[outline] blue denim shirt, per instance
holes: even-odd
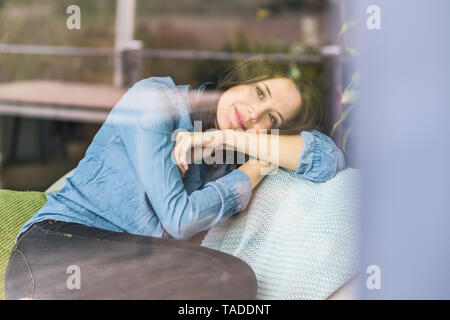
[[[183,179],[177,166],[172,160],[172,151],[174,144],[173,133],[178,130],[193,131],[193,124],[189,115],[190,107],[186,98],[190,85],[175,85],[171,77],[152,77],[138,82],[128,90],[112,110],[95,136],[84,157],[79,163],[72,177],[66,179],[64,187],[58,192],[47,194],[47,203],[21,228],[19,235],[34,223],[48,219],[78,223],[107,230],[158,237],[162,237],[164,230],[176,239],[184,239],[210,228],[222,220],[246,208],[252,193],[249,177],[235,165],[223,164],[218,171],[213,171],[205,164],[191,164]],[[304,147],[296,172],[299,177],[313,181],[322,182],[333,177],[337,171],[346,167],[343,155],[330,138],[317,131],[302,132]],[[196,93],[201,94],[205,87],[200,87]]]

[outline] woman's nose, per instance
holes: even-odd
[[[248,110],[249,112],[249,120],[253,123],[255,123],[257,121],[258,117],[258,115],[255,107],[254,106],[250,106]]]

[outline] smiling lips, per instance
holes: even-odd
[[[245,122],[243,119],[242,115],[236,107],[234,107],[235,113],[235,118],[240,127],[245,130],[246,129]]]

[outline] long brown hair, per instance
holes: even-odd
[[[301,95],[302,100],[300,108],[296,115],[284,124],[279,130],[279,134],[299,134],[300,132],[314,129],[321,123],[323,116],[323,107],[321,94],[311,80],[306,78],[301,72],[299,66],[295,63],[284,60],[269,60],[260,55],[245,60],[232,67],[221,74],[217,83],[209,82],[210,86],[205,89],[214,92],[207,95],[201,95],[200,99],[191,102],[191,121],[201,121],[203,131],[213,128],[218,129],[217,122],[217,109],[218,101],[222,93],[234,86],[244,84],[248,84],[272,78],[282,77],[291,79],[295,84]]]
[[[300,134],[301,131],[306,131],[314,129],[320,125],[323,115],[323,109],[321,96],[318,90],[299,70],[297,65],[283,60],[268,60],[261,56],[255,56],[239,63],[222,73],[216,83],[212,82],[204,83],[203,85],[209,84],[208,90],[208,94],[201,94],[199,99],[192,99],[190,102],[191,109],[190,114],[192,122],[201,121],[202,131],[215,128],[218,129],[217,116],[217,107],[220,96],[227,90],[235,85],[248,84],[272,78],[283,77],[291,79],[295,84],[301,95],[302,100],[299,112],[291,119],[287,121],[278,131],[279,135],[288,134]],[[220,164],[214,164],[207,166],[213,170],[219,169]],[[234,151],[234,163],[238,163],[238,152]],[[222,159],[225,159],[227,150],[223,150],[223,155]],[[249,155],[244,155],[247,162]],[[297,69],[297,73],[291,71]]]

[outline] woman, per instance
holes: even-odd
[[[5,286],[7,299],[27,298],[42,299],[124,299],[253,299],[256,294],[256,279],[251,269],[240,260],[225,254],[177,240],[189,238],[246,208],[254,188],[276,165],[292,170],[300,177],[322,183],[346,166],[343,155],[330,138],[312,129],[320,122],[322,111],[314,90],[302,80],[290,77],[290,65],[282,62],[270,62],[258,57],[247,60],[226,72],[219,80],[215,93],[206,94],[204,85],[194,91],[189,85],[175,85],[170,77],[152,77],[136,83],[115,106],[95,137],[75,171],[60,191],[47,195],[47,204],[22,227],[12,252],[6,275]],[[232,152],[235,158],[245,153],[245,163],[209,163],[205,159]],[[275,141],[262,131],[279,129]],[[206,151],[198,158],[188,152],[199,148]],[[253,146],[257,143],[269,152],[255,152]],[[194,122],[202,125],[202,133],[194,132]]]

